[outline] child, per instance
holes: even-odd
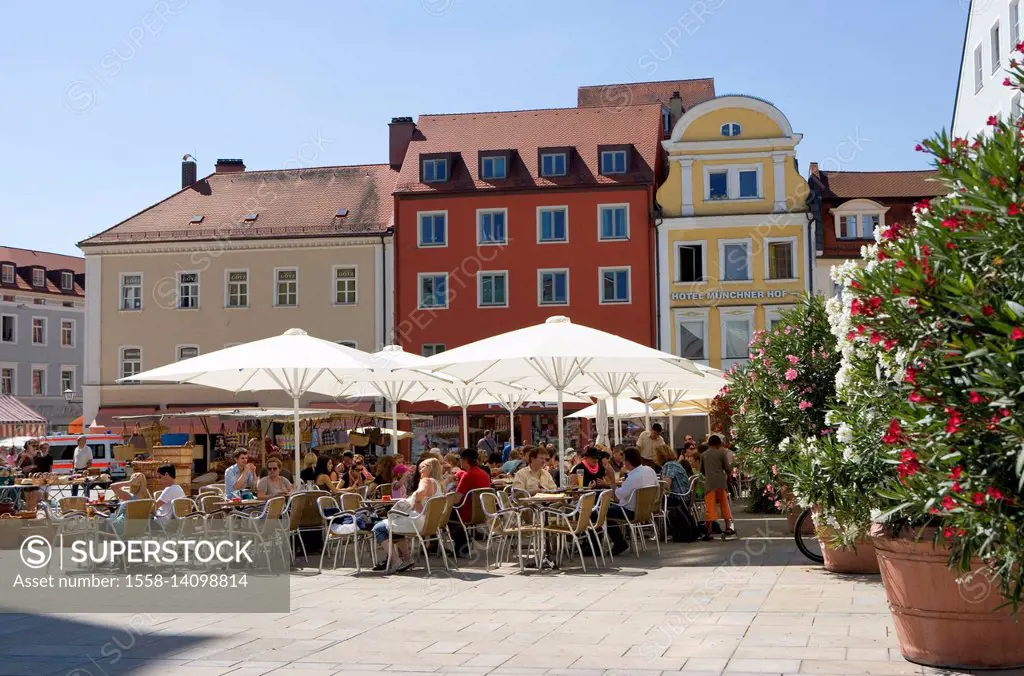
[[[733,527],[733,520],[727,491],[728,479],[731,469],[728,452],[722,445],[722,439],[716,434],[712,434],[708,440],[708,447],[701,457],[701,463],[704,476],[704,484],[706,513],[705,517],[706,529],[704,540],[711,540],[713,524],[718,520],[716,505],[720,504],[725,524],[723,535],[728,536],[737,534]]]

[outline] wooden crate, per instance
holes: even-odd
[[[190,467],[192,461],[194,448],[192,445],[180,446],[163,446],[157,445],[152,448],[152,456],[154,460],[159,460],[166,463],[177,465],[187,463]]]
[[[133,461],[137,454],[138,454],[144,451],[133,446],[121,445],[114,445],[113,450],[114,458],[119,461],[124,462],[128,462]]]

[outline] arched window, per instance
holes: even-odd
[[[726,123],[721,126],[721,135],[727,137],[732,137],[739,136],[742,130],[740,125],[736,123]]]

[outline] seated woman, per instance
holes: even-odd
[[[148,489],[147,482],[145,475],[139,472],[134,472],[127,481],[115,483],[110,486],[110,489],[120,501],[126,501],[136,499],[148,499],[152,497]]]
[[[313,473],[315,476],[314,481],[317,487],[327,490],[331,490],[335,484],[331,481],[332,462],[327,456],[321,456],[317,458]]]
[[[488,455],[486,465],[491,476],[494,477],[498,476],[503,473],[502,469],[503,465],[502,456],[501,452],[493,452]]]
[[[388,520],[379,521],[372,529],[378,545],[387,553],[386,544],[389,538],[389,522],[391,529],[391,538],[398,561],[391,572],[401,572],[414,566],[407,539],[395,536],[410,535],[422,529],[424,522],[424,512],[427,501],[431,498],[444,495],[440,481],[442,477],[440,461],[433,459],[429,459],[420,463],[418,468],[420,476],[419,483],[414,493],[406,499],[407,505],[396,504]],[[375,571],[384,571],[388,565],[386,558],[373,567]],[[408,510],[403,513],[399,510],[407,506]]]
[[[571,475],[583,474],[583,487],[592,488],[607,488],[614,487],[614,477],[609,477],[607,469],[601,461],[601,451],[593,446],[589,446],[584,451],[582,460],[572,468]],[[570,482],[574,480],[570,475]]]
[[[307,453],[303,458],[303,467],[299,474],[300,481],[304,483],[315,482],[317,475],[317,473],[315,469],[318,459],[316,455],[312,453]]]
[[[281,462],[276,458],[270,458],[267,463],[267,468],[268,474],[257,482],[257,495],[259,499],[264,500],[280,496],[289,496],[293,489],[291,482],[287,479],[281,476]]]
[[[527,457],[528,466],[521,469],[514,475],[513,487],[528,491],[532,494],[544,491],[553,491],[557,489],[557,485],[546,467],[548,460],[548,454],[545,448],[531,448]]]
[[[403,464],[395,465],[393,472],[392,490],[391,495],[392,499],[401,499],[407,496],[408,490],[410,467]]]
[[[662,465],[661,478],[670,480],[670,493],[668,497],[668,506],[688,506],[692,500],[689,481],[691,473],[687,468],[685,457],[686,449],[679,450],[677,459],[665,461]]]

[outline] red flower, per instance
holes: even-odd
[[[1014,203],[1010,203],[1010,204],[1007,208],[1007,215],[1014,216],[1019,215],[1020,212],[1018,204]]]
[[[914,204],[913,209],[915,213],[919,213],[924,210],[928,209],[930,206],[930,200],[926,199],[921,200]]]
[[[914,390],[916,391],[912,391],[908,398],[911,403],[927,403],[928,398],[918,391]]]
[[[951,470],[949,475],[952,480],[957,481],[961,480],[962,474],[962,467],[958,465],[959,466],[954,466]]]
[[[1010,79],[1010,78],[1006,77],[1008,78],[1004,78],[1003,85],[1009,87],[1013,86],[1013,84]]]
[[[1015,49],[1016,51],[1024,53],[1024,42],[1020,42],[1016,44]]]
[[[884,349],[887,351],[891,351],[893,347],[894,347],[899,343],[894,339],[887,339],[884,344]]]
[[[962,487],[960,483],[956,481],[955,480],[952,484],[952,489],[954,493],[958,493],[962,492]]]
[[[956,434],[963,421],[960,412],[952,407],[946,407],[944,410],[948,416],[947,422],[945,426],[945,431],[949,434]]]
[[[990,115],[987,119],[987,125],[992,126],[994,126],[998,125],[998,120],[997,116],[994,115]]]
[[[916,374],[917,370],[913,367],[907,367],[904,379],[904,382],[911,384],[916,386]]]
[[[1011,416],[1011,412],[1009,409],[1005,408],[1000,408],[999,411],[999,415],[1004,418],[1010,417]]]
[[[859,298],[855,298],[851,303],[851,308],[850,312],[851,316],[859,316],[862,312],[862,304]]]
[[[943,497],[942,502],[943,506],[947,511],[955,508],[956,504],[954,500],[948,495]]]
[[[944,229],[945,228],[952,230],[956,230],[959,226],[959,222],[954,218],[947,218],[942,220],[941,225]]]
[[[982,312],[984,316],[992,316],[995,312],[994,308],[990,305],[986,305],[982,307]]]
[[[898,467],[898,473],[901,479],[914,475],[921,470],[921,466],[916,454],[909,448],[901,452],[901,461]]]
[[[971,391],[968,398],[970,403],[976,405],[985,403],[986,399],[976,391]]]
[[[954,242],[950,241],[947,241],[945,245],[946,248],[950,250],[954,250],[957,248]]]
[[[979,492],[975,492],[972,497],[973,504],[978,505],[983,505],[985,502],[985,495]]]
[[[1017,341],[1023,339],[1024,339],[1024,331],[1019,327],[1014,327],[1010,335],[1011,340]]]
[[[954,532],[953,529],[947,526],[943,530],[943,534],[946,539],[950,539],[954,536]]]
[[[884,261],[888,257],[884,251],[880,249],[877,252],[876,257],[878,261]]]
[[[942,157],[940,160],[940,164],[945,166],[951,164],[951,160],[950,159],[946,157]]]
[[[862,287],[860,283],[856,280],[852,280],[850,283],[851,288],[857,289],[861,289]]]
[[[999,490],[994,487],[991,487],[986,490],[987,495],[995,501],[1003,500],[1005,496]]]
[[[896,263],[896,268],[901,269],[905,266],[905,262],[899,259]]]
[[[900,442],[903,438],[903,430],[898,420],[894,418],[891,421],[887,429],[882,438],[883,442],[887,444],[895,444]],[[913,452],[908,450],[903,453]]]
[[[852,330],[847,333],[846,338],[850,342],[854,341],[856,337],[856,333]]]
[[[877,331],[871,333],[870,342],[872,345],[876,345],[881,342],[882,342],[883,338]]]
[[[875,312],[881,305],[883,301],[881,297],[876,295],[870,298],[869,301],[870,309]]]
[[[920,152],[926,151],[922,144],[916,144],[915,147],[915,151]]]

